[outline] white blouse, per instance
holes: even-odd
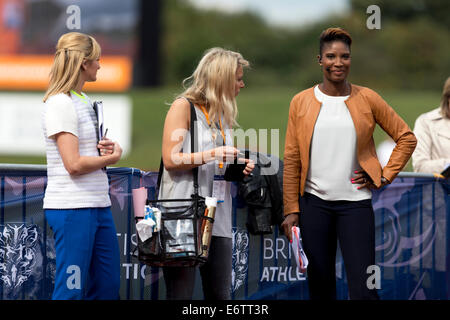
[[[320,91],[317,85],[314,90],[316,98],[322,103],[318,117],[316,121],[310,147],[310,164],[306,180],[305,191],[315,195],[322,199],[331,201],[340,200],[358,201],[372,198],[372,192],[368,188],[356,189],[361,184],[351,184],[351,178],[355,177],[354,170],[361,170],[357,160],[356,150],[357,146],[357,137],[353,121],[346,105],[345,100],[350,96],[329,96]]]

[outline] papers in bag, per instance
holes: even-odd
[[[305,253],[304,252],[300,239],[300,231],[299,227],[293,226],[292,229],[292,240],[291,245],[298,268],[301,273],[305,272],[308,265],[308,260]]]
[[[161,219],[161,211],[157,208],[152,207],[148,206],[145,206],[145,212],[144,219],[140,220],[136,225],[136,230],[140,238],[143,242],[152,237],[153,233],[160,231]]]

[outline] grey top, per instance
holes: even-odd
[[[187,171],[174,171],[168,172],[164,167],[159,194],[160,199],[190,198],[194,191],[193,182],[193,175],[191,170]],[[230,189],[231,187],[230,182],[227,182],[224,202],[218,204],[216,210],[212,235],[231,238],[232,236],[232,223],[231,219],[232,205],[232,201]],[[217,138],[215,142],[205,116],[199,108],[195,107],[197,120],[194,126],[197,140],[196,152],[209,150],[222,145],[222,135],[216,134]],[[212,195],[214,177],[218,164],[217,160],[198,167],[198,174],[199,194],[204,197]],[[191,148],[190,141],[190,133],[186,132],[182,149],[184,153],[190,153]],[[231,130],[225,129],[226,141],[226,145],[232,146],[232,141]]]

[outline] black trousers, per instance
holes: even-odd
[[[212,236],[208,261],[200,267],[200,273],[202,281],[202,286],[205,300],[231,300],[232,252],[232,239],[230,238]],[[163,273],[167,291],[166,300],[191,300],[195,283],[196,273],[197,267],[163,267]]]
[[[342,253],[347,277],[350,300],[374,300],[379,298],[376,289],[369,289],[367,285],[368,278],[372,273],[367,274],[367,267],[375,264],[375,237],[374,214],[371,200],[353,201],[325,201],[314,195],[304,192],[304,196],[300,198],[300,209],[299,222],[303,246],[309,261],[307,272],[310,299],[336,300],[336,273],[335,269],[337,245],[338,239]]]

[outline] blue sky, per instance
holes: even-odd
[[[260,15],[271,24],[290,27],[295,27],[311,23],[332,14],[345,14],[350,8],[349,0],[187,0],[200,8],[222,10],[226,12],[237,12],[247,10],[254,12]]]

